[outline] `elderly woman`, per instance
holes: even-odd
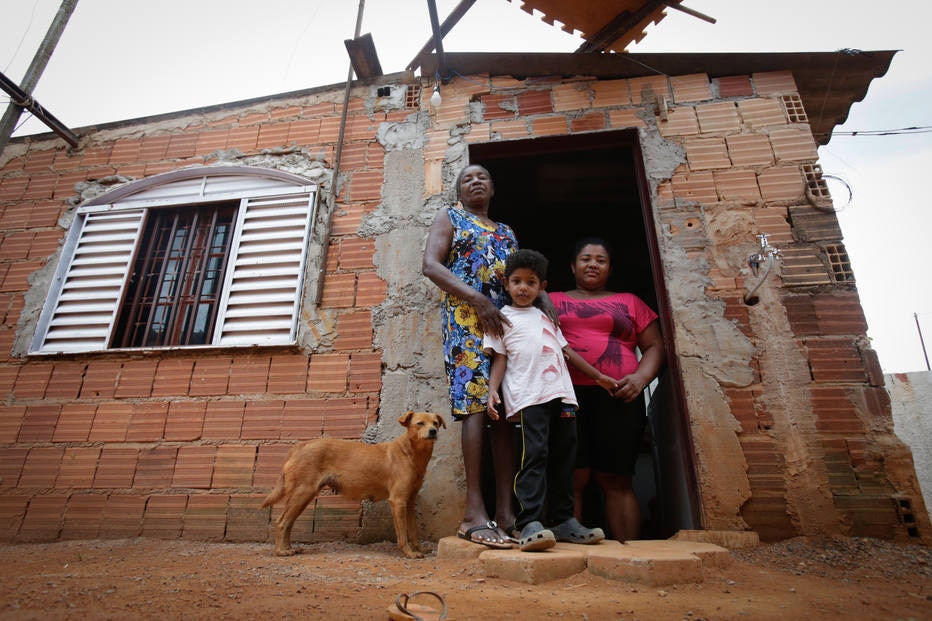
[[[423,258],[422,273],[442,290],[442,332],[444,355],[453,419],[462,423],[461,444],[466,480],[466,502],[465,515],[458,530],[459,536],[472,542],[494,548],[509,548],[513,540],[510,535],[515,520],[512,485],[515,470],[513,425],[501,420],[490,423],[496,492],[495,521],[491,520],[482,496],[481,473],[484,437],[488,420],[486,416],[490,362],[482,347],[484,333],[501,336],[506,320],[500,310],[506,301],[503,279],[505,258],[517,249],[517,242],[511,227],[490,219],[488,213],[494,189],[489,171],[480,165],[469,165],[462,170],[455,183],[460,204],[441,209],[431,225]]]

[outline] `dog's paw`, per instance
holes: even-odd
[[[296,554],[296,550],[289,548],[287,549],[276,549],[275,552],[276,556],[279,556],[283,557],[292,556]]]
[[[405,556],[410,559],[417,559],[425,557],[424,551],[411,549],[412,550],[404,550],[402,551]]]

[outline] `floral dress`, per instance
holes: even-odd
[[[444,358],[449,385],[452,414],[456,421],[470,414],[485,413],[487,405],[487,389],[491,362],[482,349],[483,334],[478,315],[473,306],[453,295],[443,291],[441,305]],[[466,284],[487,297],[500,309],[508,300],[504,287],[504,264],[506,257],[517,249],[517,242],[511,227],[500,223],[493,229],[477,217],[458,207],[450,207],[448,213],[454,232],[446,266]]]

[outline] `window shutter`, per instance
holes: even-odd
[[[123,293],[138,237],[142,228],[145,209],[91,212],[86,214],[74,245],[73,258],[67,256],[67,249],[63,252],[50,297],[43,312],[51,316],[46,323],[40,319],[40,325],[48,325],[37,352],[46,353],[94,351],[107,349],[111,332]]]
[[[217,327],[214,338],[214,345],[289,344],[295,342],[298,312],[300,305],[307,244],[314,211],[316,192],[244,199],[240,210],[227,271]]]

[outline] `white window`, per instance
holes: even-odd
[[[297,176],[272,170],[238,167],[182,169],[123,186],[78,207],[30,351],[45,354],[118,349],[207,346],[285,345],[295,343],[307,252],[318,189]]]

